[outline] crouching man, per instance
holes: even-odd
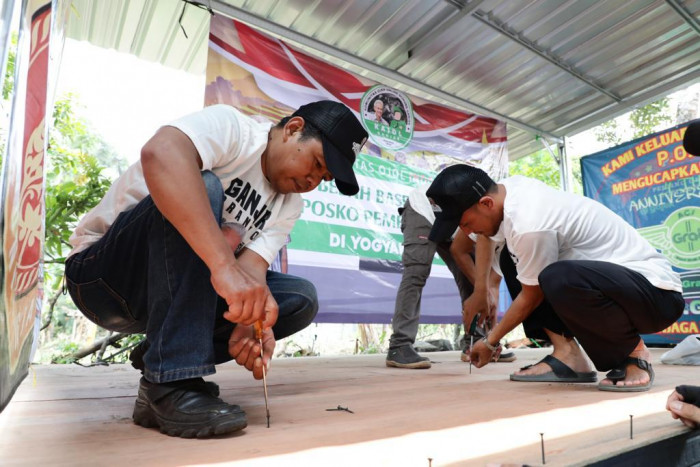
[[[599,371],[610,371],[597,388],[607,391],[645,391],[651,387],[654,376],[649,352],[639,334],[659,332],[680,318],[684,308],[680,278],[665,257],[660,254],[630,225],[603,205],[591,199],[553,189],[538,181],[519,176],[503,179],[497,185],[483,170],[465,165],[456,165],[446,169],[435,178],[426,194],[441,207],[431,232],[431,238],[438,241],[458,226],[467,233],[474,233],[487,237],[503,237],[517,270],[517,278],[522,288],[503,318],[487,337],[473,347],[471,357],[478,368],[488,364],[501,338],[520,323],[529,321],[545,331],[553,345],[552,355],[511,375],[511,380],[541,382],[595,382],[597,378],[579,344]],[[545,300],[549,306],[538,307]]]
[[[142,373],[133,415],[134,423],[174,436],[201,438],[240,430],[248,424],[240,406],[227,403],[218,397],[218,386],[201,378],[215,372],[215,365],[234,359],[261,380],[278,340],[305,328],[315,317],[318,307],[315,287],[305,279],[267,270],[302,211],[301,193],[313,190],[322,181],[335,180],[340,193],[353,196],[359,189],[352,165],[368,135],[351,111],[339,102],[323,101],[307,104],[275,125],[258,122],[227,105],[214,105],[161,127],[142,149],[141,159],[117,179],[100,203],[81,220],[70,240],[74,248],[66,261],[67,286],[74,302],[86,317],[104,328],[118,332],[146,334],[146,340],[131,352],[130,360]],[[255,338],[254,323],[263,323],[262,349]]]

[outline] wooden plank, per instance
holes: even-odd
[[[430,370],[404,370],[384,367],[384,355],[275,359],[269,374],[271,428],[266,428],[262,385],[234,363],[219,366],[217,374],[207,378],[220,384],[223,400],[241,405],[248,415],[249,425],[242,433],[208,440],[188,440],[168,437],[133,424],[130,418],[140,374],[127,365],[88,368],[60,365],[34,367],[5,411],[0,416],[0,465],[191,465],[216,463],[251,466],[308,465],[356,466],[361,465],[427,465],[430,457],[433,465],[483,465],[490,462],[541,464],[539,432],[545,433],[547,465],[583,464],[687,431],[678,421],[672,420],[665,410],[665,399],[676,385],[697,381],[697,368],[662,365],[657,362],[664,349],[652,349],[657,377],[651,392],[621,394],[597,391],[595,384],[516,383],[508,381],[509,373],[544,356],[543,350],[517,350],[518,362],[492,364],[468,374],[468,365],[460,361],[458,351],[429,354],[434,363]],[[629,414],[634,414],[634,440],[629,439]],[[340,405],[356,412],[326,411]]]

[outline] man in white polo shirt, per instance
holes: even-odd
[[[556,190],[536,180],[518,176],[507,178],[497,184],[481,169],[464,165],[456,165],[446,169],[436,177],[426,194],[440,207],[431,235],[438,239],[448,236],[458,226],[467,232],[489,237],[496,235],[500,228],[514,262],[522,288],[503,318],[485,339],[472,349],[472,361],[479,367],[487,365],[501,337],[525,320],[536,320],[548,335],[554,347],[552,355],[510,376],[515,381],[563,382],[591,382],[597,379],[577,340],[599,371],[611,370],[598,387],[608,391],[644,391],[651,387],[654,375],[649,359],[650,354],[639,334],[661,331],[681,316],[685,305],[679,275],[672,270],[670,263],[625,221],[600,203],[584,197]],[[550,312],[532,313],[543,300],[551,304]]]

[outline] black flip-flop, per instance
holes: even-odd
[[[595,371],[589,372],[576,372],[558,359],[548,354],[538,363],[521,368],[523,370],[530,368],[540,363],[545,363],[551,367],[552,371],[543,374],[535,375],[524,375],[510,374],[510,381],[531,382],[547,382],[570,383],[584,383],[597,381],[597,374]]]
[[[650,389],[654,380],[654,372],[651,363],[642,359],[631,357],[627,357],[623,362],[620,367],[612,370],[606,374],[606,378],[613,381],[613,385],[607,385],[599,384],[598,389],[602,391],[619,392],[642,392]],[[649,374],[650,378],[649,382],[645,385],[631,386],[623,385],[619,386],[615,383],[622,381],[626,378],[627,367],[630,363],[645,371]]]

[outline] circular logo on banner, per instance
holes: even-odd
[[[659,225],[637,229],[639,233],[664,255],[676,267],[689,270],[700,268],[700,208],[688,205],[673,212]]]
[[[694,207],[686,207],[673,212],[666,220],[664,224],[668,229],[668,234],[672,242],[672,246],[670,250],[665,252],[671,262],[685,269],[695,269],[700,267],[700,208]]]
[[[392,150],[398,150],[407,146],[413,138],[414,119],[411,102],[404,94],[397,90],[382,85],[378,85],[371,88],[364,94],[360,106],[362,121],[369,134],[372,141],[383,149]]]

